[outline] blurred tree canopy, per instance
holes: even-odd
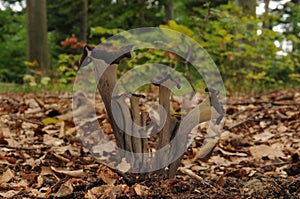
[[[215,62],[223,76],[227,88],[232,91],[247,91],[299,85],[300,79],[300,31],[299,27],[300,15],[300,0],[281,1],[277,0],[252,0],[247,2],[236,0],[219,0],[213,1],[199,0],[69,0],[47,0],[48,38],[53,76],[53,83],[71,83],[75,78],[82,46],[86,43],[97,45],[105,39],[123,30],[146,26],[170,28],[189,35],[205,48]],[[32,69],[33,64],[26,60],[26,6],[23,0],[0,0],[0,36],[1,44],[0,81],[11,82],[19,82],[34,81],[36,85],[43,80],[32,77],[23,78],[27,71]],[[126,71],[136,64],[148,61],[162,62],[178,69],[194,80],[201,78],[192,68],[179,59],[174,59],[168,54],[158,51],[145,51],[135,52],[135,59],[127,60],[120,65],[120,71]],[[263,14],[256,14],[255,9],[250,12],[245,12],[250,3],[264,6]]]

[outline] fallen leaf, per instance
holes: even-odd
[[[82,170],[84,169],[75,170],[71,170],[71,171],[67,169],[56,168],[51,166],[51,169],[56,172],[59,173],[74,177],[82,177],[86,175],[86,173]]]
[[[275,136],[273,135],[275,134],[273,134],[269,132],[265,132],[263,133],[254,135],[253,138],[257,141],[265,142],[266,141]]]
[[[115,199],[119,197],[126,196],[123,194],[124,190],[128,187],[125,185],[116,185],[118,186],[110,185],[102,185],[102,186],[91,188],[93,189],[88,190],[88,192],[86,193],[84,198],[93,199],[99,199],[97,198],[103,199],[107,199],[107,198],[111,199]]]
[[[4,198],[11,198],[18,194],[20,191],[12,190],[8,190],[10,191],[2,192],[1,190],[0,195],[1,196]]]
[[[283,133],[287,131],[288,128],[282,124],[283,125],[280,125],[277,129],[279,133]]]
[[[122,160],[120,164],[118,164],[116,168],[121,171],[125,173],[126,172],[131,168],[131,165],[127,162],[125,158],[122,158]]]
[[[233,156],[246,157],[249,156],[245,153],[237,152],[229,152],[224,150],[220,148],[217,149],[224,155],[229,156]]]
[[[224,158],[219,156],[213,156],[208,160],[211,162],[212,162],[217,165],[227,166],[231,165],[231,162]]]
[[[73,186],[72,181],[71,183],[71,179],[69,179],[69,180],[61,185],[58,191],[55,195],[57,197],[64,197],[68,196],[72,194],[74,189]]]
[[[258,159],[260,159],[264,157],[268,157],[270,159],[275,159],[277,157],[283,157],[285,156],[281,149],[271,147],[264,144],[261,145],[251,146],[249,149],[251,155]]]
[[[54,125],[59,123],[61,121],[53,118],[46,118],[42,120],[42,123],[46,125],[54,124]]]
[[[224,178],[224,175],[222,175],[217,179],[218,180],[214,183],[220,187],[223,187],[225,185],[226,181]]]
[[[106,167],[101,167],[100,173],[99,176],[106,184],[111,185],[115,184],[115,183],[119,178],[119,176],[110,169]]]
[[[146,186],[138,184],[136,184],[133,186],[134,190],[138,196],[144,196],[148,194],[148,192],[149,188]]]
[[[14,173],[9,169],[7,169],[0,177],[0,184],[9,182],[14,176]]]
[[[61,139],[57,138],[55,138],[47,134],[45,134],[44,137],[43,141],[46,145],[55,146],[59,146],[65,142]]]

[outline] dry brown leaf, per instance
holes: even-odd
[[[111,185],[102,185],[102,186],[91,188],[93,189],[88,190],[88,192],[86,193],[84,198],[87,199],[98,199],[105,191],[106,190],[110,190],[114,187]]]
[[[7,145],[8,143],[5,139],[3,132],[1,132],[1,127],[0,129],[0,144]]]
[[[35,189],[31,189],[29,195],[30,193],[30,197],[33,198],[47,198],[47,193],[48,195],[47,191],[50,189],[48,188],[44,187],[39,190]]]
[[[119,178],[119,176],[110,169],[109,169],[105,167],[101,167],[105,169],[101,169],[100,172],[99,176],[106,184],[111,185],[115,184],[115,183]]]
[[[133,186],[135,193],[139,196],[146,196],[148,193],[149,188],[146,186],[138,184],[136,184]]]
[[[69,159],[64,157],[61,155],[54,153],[52,154],[58,159],[63,162],[70,162],[70,160]]]
[[[209,161],[210,162],[212,162],[217,165],[228,166],[232,164],[231,162],[224,158],[219,156],[219,155],[217,156],[212,156]]]
[[[2,198],[8,198],[6,199],[11,198],[12,198],[20,192],[21,191],[14,190],[10,190],[8,191],[2,191],[0,192],[0,196],[4,197]]]
[[[128,171],[131,167],[131,165],[127,162],[125,158],[122,158],[122,159],[121,163],[118,164],[116,168],[122,172],[124,172],[124,173]]]
[[[271,147],[264,144],[260,145],[252,146],[249,148],[251,155],[258,159],[260,159],[264,157],[268,157],[270,159],[275,159],[277,157],[283,157],[285,156],[281,149]]]
[[[254,135],[253,138],[257,141],[265,142],[271,138],[274,137],[274,134],[273,134],[269,132],[265,132],[263,133]]]
[[[211,139],[203,145],[201,147],[198,152],[198,156],[200,160],[205,161],[209,158],[213,150],[218,142],[219,138],[217,137],[213,139]]]
[[[245,184],[243,188],[243,191],[248,194],[250,195],[255,191],[262,192],[264,187],[261,181],[257,179],[252,179],[247,182]]]
[[[221,175],[217,180],[215,183],[217,186],[222,187],[225,185],[226,182],[226,178],[225,180],[224,175]]]
[[[111,185],[102,185],[102,186],[91,188],[93,189],[88,190],[88,191],[84,198],[90,199],[94,199],[98,198],[103,199],[115,199],[119,197],[126,195],[123,193],[124,191],[127,187],[126,185],[119,185],[115,186]]]
[[[249,156],[245,153],[237,152],[230,152],[226,151],[221,148],[218,148],[219,151],[224,155],[229,156],[233,156],[246,157]]]
[[[34,116],[39,115],[40,116],[44,115],[43,112],[43,110],[39,107],[35,108],[32,108],[28,109],[24,112],[26,116],[27,115],[36,115]]]
[[[66,135],[65,132],[66,134],[65,127],[65,123],[66,122],[62,121],[59,123],[61,124],[59,133],[58,137],[61,138],[65,136]]]
[[[267,123],[264,121],[260,121],[259,126],[260,124],[260,127],[264,129],[265,128],[267,127]]]
[[[3,134],[3,137],[6,138],[10,137],[12,134],[11,130],[10,129],[10,128],[3,126],[2,125],[0,120],[0,132],[4,133]]]
[[[81,177],[86,176],[86,174],[83,170],[83,169],[76,170],[72,170],[57,168],[51,166],[51,169],[56,172],[59,173],[74,177]]]
[[[277,129],[279,133],[283,133],[287,131],[289,129],[287,127],[282,124],[278,127],[277,128]]]
[[[0,184],[9,182],[15,175],[14,174],[10,169],[7,169],[0,177]]]
[[[72,194],[74,189],[73,186],[72,181],[70,178],[69,180],[61,185],[58,191],[55,195],[57,197],[64,197],[68,196]]]
[[[55,138],[47,134],[44,134],[43,142],[47,145],[52,146],[59,146],[63,144],[65,142],[61,139],[57,138]]]
[[[35,108],[40,107],[38,102],[34,99],[30,98],[31,99],[25,99],[25,104],[29,106],[31,108]]]

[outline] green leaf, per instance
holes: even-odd
[[[42,123],[46,125],[53,124],[55,125],[59,123],[60,122],[62,121],[52,118],[46,118],[42,120]]]
[[[223,36],[227,34],[227,31],[223,29],[220,29],[218,32],[219,35]]]
[[[49,77],[43,77],[41,80],[41,84],[45,86],[48,85],[49,81],[50,83],[51,78]]]

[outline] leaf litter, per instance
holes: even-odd
[[[174,179],[166,179],[159,176],[152,176],[132,183],[123,175],[96,161],[83,145],[80,139],[73,122],[71,93],[15,94],[0,94],[0,198],[225,198],[300,198],[300,90],[282,90],[267,93],[232,96],[228,97],[226,108],[226,118],[223,132],[219,140],[214,140],[215,148],[210,158],[201,158],[202,151],[201,146],[208,127],[204,125],[199,125],[196,137],[186,152]],[[96,118],[107,133],[112,135],[112,130],[107,118],[104,106],[99,98],[99,105],[96,110],[99,116]],[[178,102],[173,101],[175,109],[180,109]],[[121,161],[120,167],[127,167],[126,161]]]

